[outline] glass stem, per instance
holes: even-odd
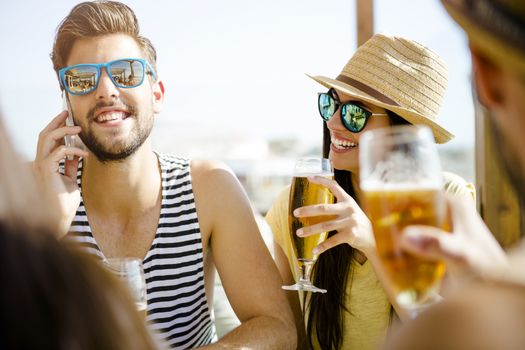
[[[305,284],[309,285],[311,284],[310,277],[313,265],[313,261],[303,261],[303,263],[301,267],[301,274],[299,283],[301,284]]]

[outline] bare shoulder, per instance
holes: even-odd
[[[223,162],[215,160],[203,159],[191,159],[191,172],[194,179],[200,180],[203,178],[208,178],[209,176],[216,175],[231,176],[235,177],[233,171]]]
[[[191,160],[191,172],[195,201],[200,224],[205,238],[214,231],[221,222],[240,212],[246,211],[250,207],[248,199],[239,181],[231,169],[223,162],[211,160]]]
[[[222,162],[213,160],[191,160],[191,170],[194,192],[198,195],[209,197],[210,196],[224,194],[236,190],[243,190],[236,176],[229,166]]]

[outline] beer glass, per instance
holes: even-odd
[[[310,157],[308,158],[300,158],[296,160],[290,192],[288,217],[291,239],[294,252],[301,274],[296,284],[289,286],[282,286],[282,289],[326,293],[326,290],[314,286],[310,281],[310,275],[312,267],[317,259],[317,255],[313,254],[312,249],[326,239],[328,232],[324,232],[304,237],[297,236],[296,231],[302,227],[309,226],[328,220],[327,216],[315,216],[298,218],[293,215],[293,211],[300,207],[318,204],[330,204],[334,203],[334,195],[324,186],[308,182],[308,176],[322,176],[333,179],[333,170],[330,161],[327,159]]]
[[[360,139],[360,184],[364,199],[364,205],[368,216],[372,223],[378,254],[380,259],[393,286],[397,302],[415,317],[419,311],[436,301],[440,283],[445,271],[444,262],[429,261],[409,254],[401,250],[399,240],[402,230],[409,225],[426,225],[448,230],[446,203],[442,192],[443,184],[439,159],[432,134],[428,127],[407,125],[374,130],[364,133]]]
[[[135,303],[137,310],[144,320],[146,319],[147,306],[146,289],[146,284],[143,266],[141,260],[137,258],[111,258],[104,261],[107,268],[126,285]]]

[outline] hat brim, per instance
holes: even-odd
[[[310,78],[327,88],[333,88],[346,94],[361,100],[394,112],[410,123],[416,125],[426,125],[430,127],[433,133],[436,143],[445,143],[454,138],[454,135],[432,120],[410,109],[390,104],[380,101],[372,96],[354,87],[337,80],[322,76],[313,76],[305,74]]]

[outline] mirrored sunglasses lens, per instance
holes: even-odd
[[[358,132],[363,129],[367,119],[369,117],[370,113],[361,107],[357,105],[353,104],[346,104],[342,106],[341,111],[343,118],[343,122],[346,128],[353,132]]]
[[[319,101],[318,99],[319,109],[320,113],[323,119],[327,121],[332,117],[335,112],[336,108],[336,104],[334,99],[328,94],[327,93],[323,93],[319,95]]]
[[[87,93],[91,91],[95,88],[98,77],[98,72],[95,66],[77,66],[73,68],[66,70],[64,74],[64,83],[69,93],[76,94],[83,94]]]
[[[139,61],[129,59],[131,60],[121,60],[113,62],[110,66],[110,72],[113,79],[116,84],[122,87],[135,87],[141,84],[143,80],[144,74],[144,69],[142,63]]]

